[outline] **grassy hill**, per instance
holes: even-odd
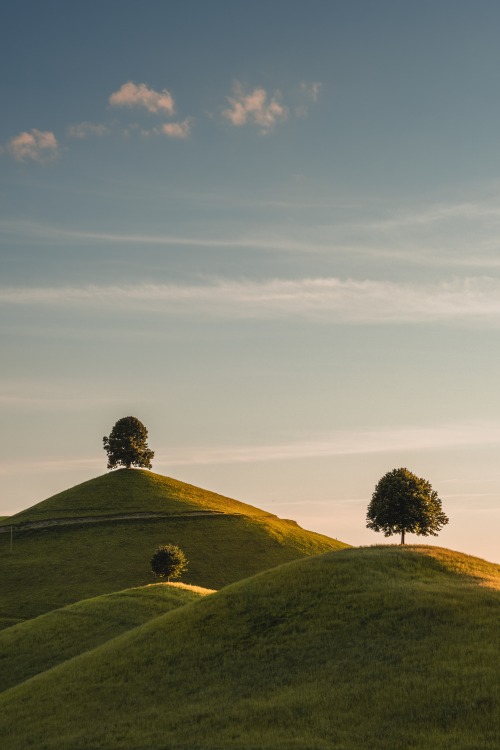
[[[500,566],[444,550],[423,547],[350,549],[297,561],[241,581],[203,599],[177,609],[0,694],[0,732],[5,750],[67,750],[105,748],[109,750],[161,750],[169,746],[181,750],[277,750],[281,749],[338,750],[497,750],[500,733],[500,704],[498,626],[500,611]]]
[[[56,495],[12,516],[8,520],[9,525],[53,519],[80,518],[100,516],[110,516],[131,513],[149,513],[174,514],[205,511],[242,514],[248,516],[272,515],[247,504],[217,494],[149,471],[138,469],[120,469],[87,481]]]
[[[28,679],[113,638],[175,608],[194,601],[212,591],[173,583],[160,583],[84,600],[0,631],[0,692]]]
[[[258,508],[143,470],[119,470],[86,482],[11,517],[0,535],[0,618],[5,626],[17,621],[31,618],[82,599],[153,583],[149,560],[157,546],[167,543],[177,544],[184,550],[189,561],[189,570],[183,577],[184,582],[215,589],[291,560],[347,546],[341,542],[300,528],[295,522],[281,519]],[[10,549],[10,525],[14,528],[13,552]]]

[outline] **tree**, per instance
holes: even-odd
[[[178,546],[171,544],[158,547],[150,561],[151,567],[154,574],[159,577],[167,577],[168,582],[172,578],[179,578],[184,570],[186,570],[188,562],[184,552]]]
[[[151,460],[154,456],[154,452],[148,448],[147,443],[148,430],[136,417],[128,416],[117,421],[108,437],[103,438],[104,449],[108,455],[108,470],[123,464],[128,470],[132,465],[144,468],[152,468]]]
[[[441,501],[429,482],[416,476],[406,468],[392,470],[383,476],[376,486],[367,513],[367,527],[376,531],[382,531],[386,537],[397,533],[401,535],[401,544],[405,544],[405,532],[409,532],[424,536],[430,535],[435,536],[449,520],[442,510]]]

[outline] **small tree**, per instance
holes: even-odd
[[[172,578],[179,578],[187,568],[188,561],[183,551],[178,546],[171,544],[158,547],[152,557],[150,562],[153,573],[159,577],[167,577],[168,582]]]
[[[367,527],[376,531],[382,531],[386,537],[397,533],[401,535],[401,544],[405,544],[405,532],[413,533],[424,536],[431,535],[435,536],[449,520],[442,510],[441,501],[429,482],[424,479],[418,477],[405,468],[392,470],[382,477],[376,486],[367,513]]]
[[[128,416],[117,421],[108,437],[103,438],[104,449],[108,455],[108,470],[123,464],[128,470],[132,465],[148,469],[152,468],[151,460],[154,456],[154,452],[148,448],[147,443],[148,430],[136,417]]]

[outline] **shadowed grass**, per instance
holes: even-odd
[[[196,600],[212,591],[206,589],[161,583],[88,599],[14,626],[0,632],[0,692],[68,659],[91,649],[157,616]]]
[[[173,611],[0,695],[0,727],[5,749],[74,750],[161,750],[165,748],[209,750],[283,750],[290,748],[360,750],[497,750],[500,730],[500,707],[498,626],[500,594],[480,583],[500,581],[500,566],[436,548],[387,547],[347,550],[294,562],[232,585],[209,597]]]

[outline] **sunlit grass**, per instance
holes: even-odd
[[[156,584],[85,600],[16,625],[0,632],[0,691],[4,690],[79,654],[89,650],[157,616],[196,600],[201,596],[213,592],[199,587],[191,587],[181,584],[174,588],[171,584]]]
[[[121,470],[80,485],[16,516],[18,522],[37,516],[38,520],[91,513],[100,519],[98,523],[56,526],[28,529],[18,526],[14,528],[13,547],[11,552],[9,533],[0,534],[0,617],[10,622],[30,618],[81,599],[148,584],[153,581],[149,560],[158,546],[168,543],[176,544],[184,551],[189,561],[188,571],[181,577],[184,583],[215,589],[296,558],[345,547],[343,543],[303,529],[293,523],[251,507],[145,471]],[[161,508],[170,510],[164,517],[121,520],[110,517],[119,511],[152,512]],[[194,506],[200,511],[226,508],[227,512],[210,515],[190,515]]]
[[[241,502],[149,471],[138,469],[118,469],[75,486],[14,515],[7,519],[9,523],[17,524],[23,522],[72,517],[82,518],[96,516],[146,512],[170,514],[205,511],[229,513],[241,513],[247,516],[273,515]]]
[[[360,750],[497,750],[500,731],[500,705],[498,628],[500,597],[497,591],[480,585],[480,577],[500,581],[500,567],[462,555],[428,548],[387,547],[347,550],[293,562],[232,585],[208,597],[171,612],[8,691],[0,697],[0,725],[8,750],[35,747],[46,750],[105,748],[111,750],[207,749],[270,750],[290,748]]]

